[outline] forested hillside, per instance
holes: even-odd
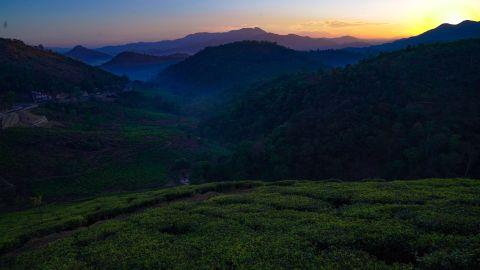
[[[64,92],[69,93],[81,90],[85,91],[122,90],[127,80],[101,70],[87,65],[72,59],[40,48],[29,46],[18,40],[0,39],[0,94],[7,92],[15,92],[18,99],[26,96],[29,97],[31,91],[39,91],[51,93],[57,93]]]
[[[308,73],[277,80],[254,88],[232,103],[228,110],[203,125],[204,135],[214,136],[233,146],[234,153],[220,163],[222,167],[231,168],[229,177],[236,179],[317,179],[334,178],[351,179],[374,178],[468,177],[479,178],[480,129],[480,40],[467,40],[446,44],[424,45],[378,56],[354,66],[315,73]]]
[[[166,69],[159,77],[158,82],[162,86],[171,88],[182,95],[200,95],[213,92],[214,90],[230,88],[236,86],[245,86],[253,82],[260,80],[266,80],[282,74],[302,71],[315,70],[322,66],[321,62],[312,54],[305,52],[299,52],[269,42],[243,41],[215,47],[210,47],[187,59]]]
[[[104,63],[112,59],[112,56],[95,50],[86,48],[82,46],[77,46],[72,49],[64,54],[64,55],[90,65],[99,65]]]

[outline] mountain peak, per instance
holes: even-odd
[[[450,28],[454,26],[455,25],[448,23],[444,23],[440,25],[436,28],[431,30],[439,29],[441,29]]]
[[[463,27],[473,25],[480,25],[480,22],[478,22],[471,20],[466,20],[460,23],[456,24],[445,23],[440,25],[437,29],[442,29],[458,27]]]
[[[249,30],[260,31],[264,32],[264,30],[258,27],[244,27],[236,30],[232,30],[234,31]]]
[[[268,33],[262,29],[258,27],[254,27],[252,28],[242,28],[237,30],[233,30],[229,32],[240,32],[254,34],[263,34]]]
[[[473,25],[477,25],[480,24],[480,22],[475,21],[471,20],[466,20],[462,22],[457,25],[462,26]]]
[[[74,47],[70,50],[72,51],[85,50],[89,50],[89,49],[81,45],[78,45]]]
[[[99,64],[107,61],[112,58],[111,57],[111,56],[107,54],[91,49],[86,48],[86,47],[79,45],[78,45],[66,53],[64,54],[69,57],[83,62],[88,64],[93,65]]]

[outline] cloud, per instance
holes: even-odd
[[[211,32],[224,32],[241,29],[244,28],[251,28],[260,27],[257,25],[247,24],[244,24],[240,25],[227,25],[223,26],[205,27],[201,28],[200,31]]]
[[[364,26],[386,25],[387,23],[380,22],[360,21],[333,20],[319,20],[317,21],[309,21],[298,24],[291,26],[292,30],[303,31],[309,31],[328,28],[344,28]]]
[[[375,22],[361,21],[346,21],[332,20],[330,21],[324,21],[324,25],[328,27],[335,28],[353,27],[362,26],[384,25],[388,23]]]

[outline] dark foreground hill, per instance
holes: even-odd
[[[40,91],[50,93],[71,92],[79,90],[89,91],[116,90],[121,90],[126,82],[124,79],[104,71],[87,65],[80,62],[58,54],[35,47],[29,46],[18,40],[0,39],[0,94],[7,91],[12,91],[16,93],[18,98],[29,96],[31,91]]]
[[[267,184],[260,182],[239,182],[219,183],[149,191],[141,193],[127,193],[95,198],[78,202],[51,204],[32,209],[0,215],[0,268],[7,269],[266,269],[480,269],[480,222],[479,218],[480,182],[475,180],[445,179],[414,181],[369,181],[357,183],[294,181]]]
[[[112,59],[112,56],[99,51],[94,50],[86,48],[82,46],[76,46],[71,50],[65,53],[65,55],[69,57],[80,61],[90,65],[99,65],[104,63]]]
[[[178,63],[189,56],[185,54],[177,54],[165,56],[156,56],[131,52],[122,52],[109,61],[101,65],[100,68],[118,75],[126,75],[132,80],[138,80],[145,81],[152,79],[169,66]]]
[[[383,178],[466,177],[480,178],[479,162],[480,148],[480,39],[443,44],[426,45],[381,55],[354,66],[323,72],[293,76],[261,85],[244,94],[243,98],[237,98],[224,114],[203,125],[206,134],[237,144],[235,151],[222,167],[231,168],[232,178],[251,179],[285,179],[320,179],[331,178],[356,179],[378,177]]]

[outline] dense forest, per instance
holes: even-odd
[[[40,91],[50,93],[58,93],[63,92],[67,93],[75,91],[87,91],[89,92],[107,90],[111,91],[122,90],[127,80],[104,71],[87,65],[70,58],[57,54],[39,47],[35,47],[29,46],[18,40],[0,39],[0,95],[6,95],[7,92],[12,92],[16,94],[16,98],[20,100],[24,99],[30,96],[30,91]]]
[[[480,177],[479,163],[480,145],[480,39],[443,44],[423,45],[395,52],[382,54],[353,66],[281,78],[251,89],[240,98],[233,101],[224,112],[201,125],[204,136],[216,137],[232,148],[232,154],[212,161],[205,173],[206,178],[217,178],[219,170],[229,179],[324,179],[331,178],[352,179],[373,178],[406,179],[428,177]],[[208,172],[217,172],[212,176],[208,176]]]

